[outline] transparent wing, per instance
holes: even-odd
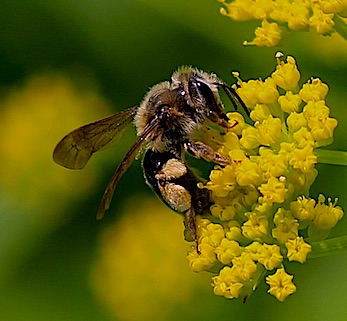
[[[84,168],[94,152],[112,145],[115,139],[127,126],[133,119],[139,106],[135,106],[108,117],[83,126],[66,135],[56,146],[53,153],[53,158],[56,163],[64,167],[71,169],[80,169]]]
[[[119,181],[121,177],[125,172],[143,146],[150,138],[153,131],[158,125],[160,121],[160,118],[156,117],[149,123],[141,134],[138,138],[136,142],[133,146],[128,152],[119,166],[117,170],[111,179],[106,189],[97,214],[97,219],[101,219],[104,215],[105,211],[109,209],[110,205],[116,186]]]

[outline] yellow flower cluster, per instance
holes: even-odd
[[[255,30],[255,37],[252,42],[245,42],[245,44],[251,44],[262,47],[270,47],[279,45],[284,27],[294,31],[312,29],[317,33],[323,35],[330,35],[334,30],[335,25],[334,18],[337,14],[340,17],[346,17],[347,11],[347,0],[233,0],[235,1],[217,0],[225,6],[220,10],[221,14],[227,16],[237,21],[260,20],[262,25]]]
[[[0,169],[1,185],[4,199],[17,210],[9,215],[18,215],[18,220],[22,220],[22,216],[36,218],[31,220],[28,229],[33,228],[31,224],[44,224],[46,230],[50,221],[54,227],[57,223],[57,217],[70,214],[65,209],[71,200],[86,194],[91,191],[97,180],[97,166],[91,165],[86,169],[87,173],[71,173],[54,165],[52,159],[52,149],[58,140],[63,134],[79,125],[106,114],[110,114],[110,107],[97,91],[94,84],[86,86],[86,82],[77,82],[66,75],[55,72],[33,75],[20,85],[5,90],[0,101],[0,115],[2,123],[0,130],[0,161],[2,165]],[[51,124],[60,124],[56,126]]]
[[[219,152],[237,161],[223,168],[217,165],[211,173],[209,182],[199,186],[210,190],[214,204],[211,208],[211,218],[197,218],[200,255],[193,248],[188,254],[188,259],[191,269],[196,272],[209,271],[218,273],[212,279],[212,284],[215,294],[229,298],[248,297],[256,287],[260,280],[274,269],[275,273],[267,277],[266,281],[270,287],[269,292],[281,301],[294,292],[296,288],[292,281],[293,276],[288,275],[284,268],[285,262],[292,261],[304,263],[311,250],[310,242],[324,239],[342,217],[343,213],[342,209],[321,194],[317,200],[308,197],[310,187],[317,175],[315,149],[331,142],[337,121],[329,116],[329,110],[324,101],[329,87],[318,79],[311,79],[300,88],[299,85],[300,75],[293,57],[288,56],[285,62],[282,58],[282,54],[278,52],[276,70],[266,80],[250,80],[244,83],[235,72],[238,81],[235,89],[249,110],[253,125],[247,124],[239,112],[227,114],[231,125],[225,136],[225,141]]]

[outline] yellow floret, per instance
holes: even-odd
[[[315,31],[319,34],[328,34],[333,31],[333,29],[335,24],[333,20],[334,14],[327,14],[325,13],[320,9],[314,6],[313,10],[313,14],[309,20],[309,24],[311,28],[315,29]]]
[[[248,219],[242,226],[242,234],[247,238],[251,240],[259,240],[264,237],[268,234],[268,230],[269,222],[267,216],[265,215],[254,212],[250,212],[245,214],[245,215]]]
[[[259,254],[258,260],[267,270],[271,270],[278,266],[282,263],[283,259],[282,255],[280,253],[280,248],[279,246],[275,244],[271,245],[267,244],[264,243],[261,248]]]
[[[273,117],[271,114],[269,117],[260,123],[257,127],[258,132],[257,135],[257,139],[261,145],[265,145],[267,146],[272,144],[276,142],[282,135],[282,122],[279,118]]]
[[[279,57],[277,62],[276,71],[272,73],[271,77],[272,77],[277,85],[278,86],[287,91],[296,91],[300,78],[300,74],[297,68],[295,59],[293,57],[289,56],[287,58],[287,62],[279,61]],[[278,53],[278,56],[281,56],[281,53]]]
[[[223,296],[228,299],[238,298],[241,294],[242,289],[244,285],[243,284],[234,274],[234,271],[229,266],[226,266],[220,271],[219,275],[212,278],[212,284],[214,293],[219,296]]]
[[[276,226],[272,231],[272,236],[276,239],[281,243],[285,243],[290,239],[295,239],[298,235],[298,227],[299,225],[296,219],[292,216],[291,212],[283,209],[284,208],[279,208],[274,217],[274,222]]]
[[[283,95],[278,98],[278,102],[280,105],[282,110],[287,113],[298,112],[302,101],[299,95],[297,94],[293,94],[293,92],[291,91],[287,91],[285,95]]]
[[[286,247],[288,251],[287,253],[287,257],[289,261],[296,261],[302,263],[306,261],[307,256],[311,251],[311,245],[305,242],[303,238],[304,237],[297,237],[296,239],[288,240],[285,244]]]
[[[294,283],[292,282],[293,276],[286,273],[284,269],[285,268],[281,268],[276,271],[276,273],[267,277],[266,276],[266,281],[268,285],[269,283],[270,288],[267,292],[274,296],[280,301],[283,302],[287,297],[295,292],[296,292],[296,287]]]
[[[261,203],[266,203],[270,204],[277,203],[282,203],[286,200],[286,196],[288,191],[286,187],[285,188],[285,183],[279,179],[275,177],[271,177],[268,181],[268,182],[260,185],[259,190],[262,195],[259,199],[260,204]]]
[[[307,103],[310,101],[317,101],[324,100],[329,90],[329,87],[318,78],[312,78],[311,80],[302,86],[302,88],[299,93],[299,97],[305,102]]]
[[[341,207],[337,206],[336,205],[336,200],[333,204],[329,198],[328,201],[328,205],[325,204],[325,197],[321,194],[320,193],[318,200],[318,201],[315,207],[315,215],[313,219],[313,222],[318,229],[323,230],[329,230],[335,226],[339,220],[343,217],[344,213]]]
[[[227,239],[228,238],[224,238],[221,242],[219,246],[215,248],[215,253],[217,256],[218,260],[222,263],[226,265],[231,263],[232,259],[236,257],[241,255],[242,251],[241,247],[240,246],[236,241]]]
[[[189,252],[187,257],[189,265],[192,271],[197,272],[206,271],[210,269],[214,266],[217,261],[216,255],[215,255],[213,246],[207,243],[202,243],[204,244],[199,244],[199,249],[201,253],[199,255],[197,252],[195,248],[193,247],[190,252]]]
[[[256,28],[255,32],[255,36],[257,36],[250,42],[244,42],[245,45],[255,45],[259,47],[272,47],[276,46],[280,43],[282,30],[276,22],[271,22],[271,23],[266,20],[263,20],[262,23],[261,27]]]
[[[303,197],[298,197],[298,199],[297,200],[290,203],[290,209],[294,217],[295,218],[299,220],[299,222],[308,222],[313,220],[315,214],[314,212],[314,208],[316,203],[314,199],[308,198],[301,196]]]

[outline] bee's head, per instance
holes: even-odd
[[[187,101],[189,105],[197,110],[197,112],[205,114],[208,118],[211,113],[215,112],[219,114],[223,111],[224,107],[218,92],[219,85],[222,83],[216,75],[203,72],[191,67],[186,67],[180,69],[173,74],[172,81],[173,86],[180,88],[185,92]]]

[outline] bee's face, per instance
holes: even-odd
[[[187,103],[184,92],[179,88],[173,88],[172,83],[165,82],[157,85],[152,88],[147,95],[143,101],[139,109],[139,112],[136,117],[136,124],[138,131],[142,132],[142,130],[146,124],[150,123],[155,117],[160,118],[165,122],[170,119],[178,118],[183,116],[186,111]]]
[[[219,96],[218,87],[222,82],[216,75],[207,73],[191,68],[182,68],[173,74],[172,81],[174,87],[182,88],[185,93],[186,100],[190,106],[197,110],[195,111],[203,114],[207,117],[213,112],[221,113],[224,108]]]

